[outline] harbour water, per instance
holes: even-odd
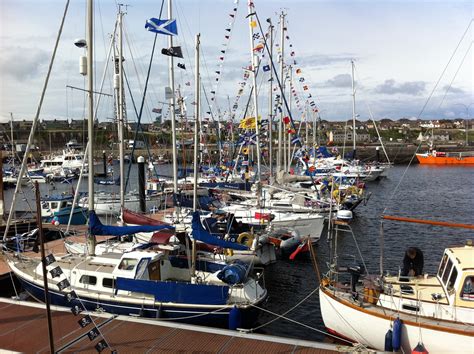
[[[355,218],[351,225],[359,248],[370,273],[377,274],[379,269],[381,218],[382,214],[461,223],[474,223],[474,167],[451,167],[414,165],[408,168],[404,166],[396,166],[390,169],[387,178],[366,184],[372,195],[367,205],[361,205],[356,209]],[[324,340],[324,327],[319,309],[319,303],[317,290],[318,282],[309,256],[292,260],[280,260],[276,263],[267,267],[265,271],[265,284],[270,295],[263,307],[271,313],[260,311],[255,326],[256,332],[310,340]],[[384,269],[396,274],[402,262],[405,249],[410,246],[416,246],[424,251],[425,263],[425,272],[435,272],[445,247],[462,244],[468,239],[474,239],[473,231],[435,226],[383,221],[384,247]],[[348,266],[360,263],[356,243],[350,234],[341,234],[338,241],[339,266]],[[321,273],[327,272],[329,259],[329,248],[326,231],[315,248]],[[34,205],[33,192],[27,187],[23,187],[24,193],[19,198],[18,210],[25,210]],[[56,183],[53,191],[51,185],[45,184],[41,186],[41,194],[54,194],[70,190],[74,186]],[[118,192],[118,186],[96,186],[96,190],[104,190],[114,194]],[[136,188],[136,165],[132,165],[131,182],[132,189]],[[13,190],[6,190],[5,200],[7,209],[10,205]],[[161,174],[168,174],[170,166],[158,166]],[[275,314],[283,314],[292,321],[281,318],[275,320]],[[80,189],[85,191],[88,184],[83,182]]]

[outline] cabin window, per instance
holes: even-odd
[[[447,285],[447,289],[448,291],[453,289],[455,283],[457,278],[458,272],[456,268],[457,267],[454,267],[452,272],[449,278],[449,280]]]
[[[447,283],[448,278],[451,272],[451,270],[453,266],[453,262],[449,258],[447,265],[443,274],[443,276],[442,280],[444,285],[448,284]]]
[[[138,279],[148,279],[148,272],[147,267],[150,260],[149,258],[146,258],[139,261],[141,262],[138,265],[136,274],[135,278]]]
[[[474,301],[474,276],[467,276],[465,279],[461,289],[461,293],[460,296],[462,300],[470,301]]]
[[[119,265],[118,269],[123,270],[128,270],[126,271],[133,270],[137,264],[137,259],[124,258]]]
[[[65,208],[67,205],[67,201],[62,201],[61,204],[61,208]]]
[[[97,278],[94,276],[86,275],[82,275],[79,281],[81,283],[91,285],[96,285],[97,281]]]
[[[151,263],[150,263],[148,267],[149,279],[152,280],[157,280],[157,281],[161,280],[160,261],[155,261]]]
[[[50,205],[51,210],[52,209],[56,209],[58,207],[58,203],[56,202],[51,202]]]
[[[446,262],[448,258],[449,257],[445,254],[443,257],[443,258],[438,271],[438,275],[441,279],[446,263]]]
[[[113,288],[115,287],[115,283],[114,279],[110,278],[104,278],[102,281],[102,286],[106,288]]]

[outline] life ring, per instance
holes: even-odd
[[[254,238],[253,235],[247,232],[242,232],[244,233],[240,233],[237,239],[237,243],[243,244],[249,247],[251,247]]]

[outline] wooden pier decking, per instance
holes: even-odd
[[[348,352],[352,348],[338,346],[334,344],[239,332],[214,328],[189,325],[157,320],[143,319],[124,316],[113,317],[112,315],[103,313],[89,313],[100,330],[102,337],[90,340],[87,333],[93,328],[92,324],[82,329],[77,322],[87,313],[74,316],[69,309],[52,306],[52,323],[55,351],[66,352],[97,352],[95,346],[103,337],[110,346],[102,352],[107,353],[114,349],[119,353],[169,352],[230,353],[325,353]],[[0,298],[0,351],[4,350],[29,353],[48,353],[49,348],[46,312],[43,304],[24,302]]]

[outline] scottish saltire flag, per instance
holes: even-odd
[[[160,34],[171,35],[169,36],[174,36],[178,35],[177,25],[176,23],[176,19],[163,20],[154,18],[150,18],[150,19],[146,21],[145,27],[148,31]]]

